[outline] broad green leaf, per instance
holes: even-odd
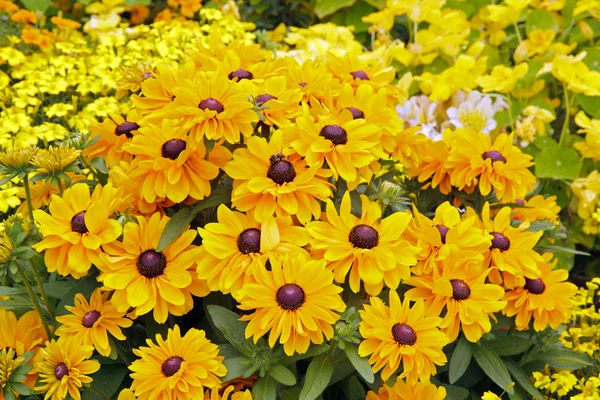
[[[452,385],[462,376],[468,367],[471,361],[472,356],[471,345],[463,335],[459,340],[450,360],[449,369],[449,381]]]
[[[580,156],[576,150],[571,148],[546,148],[541,151],[535,160],[535,173],[538,178],[549,178],[557,180],[573,180],[578,178],[583,162]]]
[[[11,388],[18,392],[20,394],[24,396],[27,396],[32,394],[33,393],[32,389],[28,386],[22,383],[15,382],[10,384]]]
[[[554,368],[565,370],[573,370],[582,368],[593,365],[593,363],[587,355],[564,349],[556,349],[537,353],[530,361],[540,361]]]
[[[326,354],[322,354],[312,359],[307,371],[304,384],[300,394],[299,400],[314,400],[326,389],[333,374],[334,370],[334,364],[333,359]]]
[[[344,388],[345,398],[348,400],[364,400],[367,394],[363,385],[360,381],[356,375],[351,375],[347,381]]]
[[[576,94],[576,98],[578,102],[586,113],[596,119],[600,118],[600,97],[594,97],[586,96],[582,94]]]
[[[226,203],[230,201],[231,193],[228,188],[221,186],[211,192],[210,196],[200,201],[193,206],[185,207],[177,212],[166,225],[158,244],[156,251],[162,251],[165,249],[186,230],[188,226],[197,214],[201,211],[208,208],[217,206]]]
[[[347,26],[353,26],[355,34],[362,32],[366,32],[370,25],[362,22],[362,17],[378,10],[364,2],[358,2],[349,9],[346,12],[344,23]]]
[[[263,378],[259,379],[252,389],[252,396],[253,400],[276,400],[277,394],[276,390],[277,388],[277,383],[275,379],[268,375]]]
[[[292,386],[296,384],[296,378],[294,374],[287,368],[280,364],[276,364],[276,365],[270,368],[268,372],[269,375],[279,382],[287,386]]]
[[[33,11],[37,11],[38,10],[44,13],[50,6],[51,4],[51,0],[22,0],[23,5],[29,10]]]
[[[499,356],[510,356],[522,353],[526,351],[531,345],[530,341],[520,337],[516,336],[499,336],[493,340],[485,342],[485,345]]]
[[[442,384],[442,386],[446,389],[447,393],[446,400],[464,400],[469,398],[470,394],[469,390],[459,386],[448,385],[446,384]]]
[[[245,357],[236,357],[234,358],[224,359],[223,363],[227,369],[227,374],[223,381],[227,381],[243,376],[245,371],[247,371],[249,366],[252,362]]]
[[[104,398],[99,396],[94,390],[87,388],[82,392],[82,400],[102,400],[114,398],[118,396],[114,396],[119,388],[128,370],[126,366],[117,364],[111,365],[103,365],[99,371],[89,376],[93,379],[94,388],[104,394]]]
[[[239,321],[239,316],[233,312],[220,306],[212,305],[206,307],[214,324],[217,329],[222,332],[227,341],[243,354],[250,357],[254,354],[254,349],[257,347],[250,340],[245,339],[245,332],[246,322]]]
[[[551,29],[556,32],[558,27],[557,23],[549,12],[538,10],[533,10],[528,14],[526,21],[526,32],[528,36],[534,29],[539,29],[544,30]]]
[[[504,364],[497,354],[488,348],[485,343],[481,342],[480,343],[471,345],[473,355],[477,363],[488,377],[502,389],[507,391],[509,393],[514,393],[513,389],[506,390],[507,388],[512,382],[509,373]]]
[[[298,400],[300,392],[300,388],[293,388],[280,393],[279,392],[280,400]]]
[[[77,283],[77,281],[73,279],[68,279],[68,280],[44,283],[43,287],[47,295],[52,298],[57,299],[63,299],[69,292]],[[34,289],[37,293],[40,290],[36,287]]]
[[[315,14],[321,19],[329,15],[333,14],[337,11],[345,7],[348,7],[354,4],[357,0],[316,0],[315,4],[314,9]]]
[[[593,47],[587,47],[581,50],[587,53],[583,61],[589,68],[596,71],[600,71],[600,49]]]
[[[90,165],[98,170],[103,173],[107,174],[109,171],[106,165],[104,158],[100,157],[95,157],[90,163]]]
[[[538,400],[542,400],[543,397],[539,391],[535,387],[530,380],[528,376],[521,368],[518,364],[511,360],[505,359],[504,362],[510,374],[515,380],[518,384],[522,386],[534,399]]]
[[[374,375],[370,364],[367,358],[363,358],[358,355],[358,346],[349,343],[345,343],[344,351],[349,360],[357,371],[367,383],[374,383]]]

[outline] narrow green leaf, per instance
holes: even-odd
[[[538,400],[542,400],[544,398],[539,391],[535,387],[530,380],[528,376],[521,368],[517,363],[509,359],[505,359],[504,362],[510,374],[515,380],[518,384],[522,386],[534,399]]]
[[[312,344],[309,348],[306,353],[300,354],[296,354],[290,357],[286,356],[280,361],[282,365],[286,366],[301,360],[317,356],[329,350],[330,346],[324,342],[323,344],[317,345]]]
[[[545,245],[543,246],[539,246],[539,250],[549,251],[556,252],[562,252],[577,255],[590,256],[591,254],[587,252],[580,251],[566,247],[553,245]]]
[[[252,394],[253,400],[276,400],[277,394],[276,390],[277,388],[277,383],[275,379],[268,375],[267,375],[256,383],[252,389]]]
[[[461,336],[454,351],[450,360],[449,369],[449,381],[452,385],[462,376],[468,367],[470,363],[472,358],[471,345],[464,336]]]
[[[239,316],[233,312],[220,306],[210,305],[207,310],[216,328],[220,330],[227,341],[233,345],[240,352],[248,357],[252,357],[256,345],[251,341],[246,339],[244,331],[245,331],[246,323],[242,321],[239,321]]]
[[[224,359],[223,363],[227,369],[227,374],[223,381],[227,381],[243,376],[248,367],[252,362],[245,357],[236,357],[234,358]]]
[[[22,383],[14,382],[16,383],[11,383],[10,386],[21,395],[26,396],[30,395],[33,393],[31,388],[26,385]]]
[[[502,389],[507,391],[509,393],[514,393],[513,389],[506,390],[507,388],[512,382],[510,375],[504,364],[497,354],[491,350],[483,343],[473,344],[471,346],[473,355],[477,363],[488,377]]]
[[[366,358],[363,358],[358,355],[358,346],[354,345],[355,344],[345,343],[344,351],[349,360],[357,371],[367,383],[374,383],[374,375],[370,364]]]
[[[486,346],[489,348],[499,356],[510,356],[522,353],[526,351],[531,346],[531,342],[523,338],[516,336],[500,336],[495,339],[490,341],[485,342]]]
[[[109,171],[106,165],[104,158],[100,157],[95,157],[90,163],[90,165],[99,171],[103,173],[107,174]]]
[[[564,349],[556,349],[537,353],[530,361],[540,361],[554,368],[565,370],[573,370],[593,365],[593,363],[587,355]]]
[[[287,386],[292,386],[296,384],[296,378],[294,374],[287,368],[280,364],[276,364],[276,365],[270,368],[268,372],[269,375],[279,382]]]
[[[186,230],[189,225],[196,215],[201,211],[208,208],[217,206],[230,201],[231,193],[227,187],[219,187],[213,191],[210,196],[200,201],[193,206],[185,207],[179,210],[166,225],[160,239],[156,251],[162,251],[165,249]]]
[[[313,359],[310,364],[306,373],[305,382],[300,394],[299,400],[315,400],[327,387],[334,371],[334,364],[333,359],[326,354],[321,354]]]

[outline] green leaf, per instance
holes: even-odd
[[[167,224],[162,234],[156,249],[158,251],[162,251],[165,249],[186,230],[188,226],[197,214],[201,211],[205,209],[229,202],[232,194],[228,188],[221,186],[211,192],[210,196],[200,201],[193,206],[185,207],[178,211]]]
[[[20,394],[24,396],[27,396],[32,394],[33,393],[31,388],[24,384],[22,383],[16,382],[10,384],[11,388],[18,392]]]
[[[368,4],[380,10],[384,8],[386,4],[386,0],[363,0]]]
[[[296,378],[294,374],[287,368],[280,364],[276,364],[276,365],[270,368],[268,372],[269,375],[279,382],[287,386],[292,386],[296,384]]]
[[[587,252],[577,250],[566,247],[553,245],[545,245],[539,247],[539,250],[555,252],[562,252],[577,255],[590,256],[591,254]]]
[[[528,14],[526,21],[526,32],[528,36],[534,29],[539,29],[544,30],[551,29],[556,32],[558,28],[557,23],[549,12],[538,10],[533,10]]]
[[[469,398],[470,394],[469,390],[459,386],[448,385],[446,384],[442,384],[443,387],[446,388],[447,393],[446,400],[464,400],[468,398]]]
[[[452,355],[449,366],[449,381],[452,385],[462,376],[468,367],[471,361],[472,355],[471,346],[467,339],[463,335],[459,340],[455,349]]]
[[[106,165],[104,158],[100,157],[95,157],[90,163],[90,165],[99,171],[103,173],[107,174],[109,171]]]
[[[346,26],[353,26],[355,34],[362,32],[366,32],[370,25],[362,22],[362,16],[368,15],[377,10],[368,4],[364,2],[358,2],[346,11],[345,20],[344,22]]]
[[[564,349],[556,349],[537,353],[530,361],[540,361],[554,368],[565,370],[573,370],[582,368],[593,365],[593,363],[587,355]]]
[[[321,19],[329,15],[333,14],[337,11],[345,7],[348,7],[354,4],[357,0],[316,0],[316,3],[314,7],[314,11],[317,16]]]
[[[207,309],[216,328],[220,330],[227,341],[233,345],[236,349],[246,356],[250,357],[254,354],[255,344],[245,338],[245,332],[246,323],[242,321],[239,321],[239,316],[233,312],[220,306],[210,305]]]
[[[594,97],[586,96],[582,94],[576,94],[576,98],[578,102],[586,113],[597,119],[600,118],[600,97]]]
[[[544,148],[535,159],[535,173],[538,178],[549,178],[558,180],[562,179],[573,180],[579,177],[579,173],[583,164],[583,161],[576,150],[571,148]]]
[[[587,47],[581,50],[587,53],[583,61],[589,68],[596,71],[600,71],[600,49],[593,47]]]
[[[296,362],[307,358],[311,358],[321,354],[329,350],[330,346],[326,343],[322,343],[324,344],[316,345],[312,344],[306,352],[302,354],[296,354],[292,356],[287,356],[282,359],[281,362],[282,365],[286,366]]]
[[[3,185],[7,183],[11,180],[16,176],[18,175],[18,172],[14,172],[5,177],[0,180],[0,185]]]
[[[374,383],[374,375],[370,364],[367,358],[363,358],[358,355],[358,346],[349,343],[345,343],[344,351],[349,360],[357,371],[367,383]]]
[[[472,348],[473,355],[477,363],[488,377],[502,389],[507,391],[509,393],[514,393],[513,389],[506,390],[507,388],[512,382],[509,373],[504,364],[497,354],[488,348],[484,343],[480,342],[479,344],[472,344],[471,348]]]
[[[82,392],[82,400],[102,400],[114,398],[118,397],[112,395],[115,395],[128,371],[126,366],[118,364],[113,364],[111,365],[103,365],[99,371],[90,376],[93,380],[94,388],[104,394],[104,398],[100,397],[94,390],[87,388]]]
[[[23,5],[29,10],[32,11],[36,11],[38,10],[44,13],[50,6],[51,4],[51,0],[22,0]]]
[[[326,354],[322,354],[314,358],[311,362],[306,373],[305,382],[300,394],[299,400],[315,400],[327,387],[334,371],[334,364],[333,359]]]
[[[277,388],[277,383],[275,379],[268,375],[267,375],[256,383],[252,389],[252,394],[253,400],[276,400],[277,394],[276,390]]]
[[[531,345],[530,341],[520,337],[516,336],[500,336],[495,339],[490,341],[485,342],[486,346],[495,353],[499,356],[510,356],[522,353],[526,351]]]
[[[244,357],[234,357],[236,358],[224,359],[223,363],[227,369],[227,374],[223,381],[227,381],[243,376],[248,369],[249,365],[251,365],[251,361]]]
[[[530,380],[528,376],[521,368],[517,363],[511,360],[504,359],[504,362],[510,374],[515,380],[518,384],[522,386],[534,399],[538,400],[542,400],[544,398],[539,391],[535,387]]]
[[[52,298],[57,299],[63,299],[75,285],[76,285],[77,281],[73,279],[68,279],[68,280],[44,283],[43,287],[47,295]],[[34,289],[37,293],[40,290],[36,287]]]

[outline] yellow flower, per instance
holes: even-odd
[[[134,354],[140,358],[134,361],[129,367],[133,381],[131,389],[139,400],[157,399],[204,399],[204,388],[219,388],[221,384],[220,377],[226,376],[227,370],[223,363],[224,357],[218,355],[219,347],[207,339],[204,331],[192,328],[182,337],[179,326],[175,325],[174,329],[169,329],[165,341],[160,334],[156,334],[156,345],[151,339],[147,339],[148,347],[142,347],[133,350]]]
[[[551,29],[544,30],[538,29],[534,29],[529,34],[528,38],[520,43],[516,48],[514,57],[516,62],[521,62],[527,58],[533,57],[537,55],[543,55],[550,47],[556,35],[556,33]]]
[[[82,151],[69,146],[59,146],[61,147],[51,146],[47,149],[41,149],[36,153],[31,162],[35,166],[37,167],[36,172],[43,174],[52,175],[63,171],[73,163],[78,158]]]
[[[323,201],[331,196],[331,184],[325,180],[330,175],[329,171],[320,168],[320,165],[307,165],[307,161],[290,149],[285,147],[282,133],[279,129],[272,136],[269,142],[263,138],[255,136],[248,139],[246,148],[241,148],[234,151],[232,160],[226,164],[224,170],[233,180],[232,205],[240,211],[247,211],[254,210],[254,217],[258,222],[262,222],[276,213],[279,216],[295,215],[301,223],[305,224],[313,218],[318,218],[321,213],[321,207],[319,201]]]
[[[43,236],[43,240],[32,247],[37,251],[45,250],[44,259],[49,272],[57,271],[62,276],[72,275],[76,280],[86,275],[92,263],[99,262],[99,256],[102,252],[101,246],[115,241],[121,234],[122,230],[121,226],[117,221],[110,218],[112,213],[115,209],[115,200],[122,194],[109,185],[103,187],[99,184],[91,195],[88,184],[79,183],[64,191],[63,196],[53,195],[49,208],[50,214],[40,210],[34,210],[35,219],[40,223],[40,230]]]
[[[553,76],[558,80],[565,83],[568,89],[574,93],[582,93],[588,96],[600,96],[600,72],[594,70],[590,70],[588,66],[582,61],[586,56],[586,52],[580,52],[577,56],[569,55],[558,55],[552,62],[550,66]],[[538,74],[547,71],[544,67]]]
[[[13,350],[5,348],[5,349],[0,350],[0,399],[5,400],[3,393],[7,393],[11,394],[13,399],[20,397],[18,393],[13,390],[11,386],[11,378],[14,378],[20,375],[15,374],[18,368],[25,359],[22,357],[17,357]],[[18,381],[14,383],[23,383]]]
[[[17,195],[19,192],[19,187],[7,187],[9,188],[0,189],[0,212],[5,213],[10,209],[8,208],[13,208],[19,206],[21,202]]]
[[[27,148],[13,149],[0,153],[0,173],[4,176],[9,174],[12,172],[21,172],[27,169],[32,159],[39,149],[35,147],[25,147]]]
[[[186,230],[172,243],[162,251],[155,250],[169,218],[155,212],[150,218],[138,216],[137,223],[128,221],[123,230],[123,242],[116,241],[103,246],[105,253],[97,266],[102,271],[98,279],[104,284],[105,288],[114,291],[111,301],[117,311],[124,312],[133,307],[133,315],[140,316],[152,311],[155,320],[159,323],[165,323],[169,314],[184,315],[192,309],[193,305],[192,295],[199,297],[206,296],[209,292],[205,282],[197,279],[194,271],[198,248],[191,244],[198,233],[194,230]]]
[[[510,317],[516,315],[515,323],[518,330],[528,330],[533,317],[533,330],[542,332],[548,325],[553,329],[558,329],[559,325],[570,318],[570,305],[569,300],[577,293],[577,287],[569,282],[565,282],[568,278],[568,271],[561,269],[553,270],[558,260],[551,262],[552,254],[547,252],[543,257],[544,261],[538,264],[541,273],[539,279],[525,279],[525,285],[518,287],[506,292],[504,299],[509,303],[503,310],[504,314]]]
[[[83,385],[91,383],[93,380],[89,375],[94,373],[100,369],[100,363],[96,360],[89,360],[93,353],[95,347],[82,345],[80,342],[73,338],[62,338],[45,343],[45,347],[41,351],[42,360],[38,362],[36,366],[39,371],[40,376],[39,381],[40,386],[35,389],[45,394],[45,399],[58,400],[64,400],[68,395],[77,400],[81,400],[81,395],[80,391]]]
[[[355,293],[359,292],[362,280],[367,293],[374,296],[380,293],[384,284],[391,289],[397,288],[401,280],[407,279],[410,275],[410,267],[418,262],[415,256],[420,249],[413,246],[403,237],[403,233],[412,218],[408,212],[397,212],[382,220],[382,210],[378,203],[369,201],[366,196],[361,195],[362,214],[360,219],[351,213],[351,202],[349,192],[346,192],[342,200],[339,215],[331,199],[327,201],[326,214],[327,221],[315,221],[308,224],[307,229],[312,237],[311,246],[313,253],[327,260],[330,268],[334,271],[336,282],[341,283],[345,282],[347,274],[351,290]]]
[[[436,386],[432,383],[428,382],[419,382],[409,383],[399,378],[397,378],[394,385],[391,387],[386,384],[383,384],[376,393],[372,391],[368,392],[365,400],[441,400],[445,399],[447,394],[446,389],[442,386]]]
[[[446,365],[447,359],[442,349],[449,341],[447,335],[439,331],[437,327],[442,320],[437,315],[426,309],[423,301],[419,300],[411,307],[408,298],[401,302],[395,290],[390,290],[388,307],[377,297],[370,297],[370,305],[365,305],[363,310],[359,311],[361,318],[359,330],[363,339],[357,351],[362,358],[370,355],[369,361],[372,365],[373,371],[377,372],[383,369],[381,376],[386,381],[402,364],[403,372],[399,375],[399,379],[406,378],[407,383],[414,383],[418,380],[423,381],[429,381],[430,377],[436,373],[436,365]]]
[[[242,316],[241,320],[249,321],[245,331],[246,338],[253,337],[255,343],[269,331],[268,343],[270,347],[274,347],[278,339],[287,355],[291,356],[295,353],[304,354],[311,343],[320,344],[334,336],[333,324],[340,318],[338,312],[343,312],[346,307],[340,295],[342,288],[333,284],[333,273],[327,269],[325,260],[311,260],[305,252],[295,252],[278,257],[270,256],[271,270],[259,269],[255,275],[256,283],[245,284],[242,289],[243,293],[238,307],[242,310],[255,310],[252,314]]]
[[[549,196],[545,199],[543,195],[536,195],[525,201],[518,199],[515,202],[524,206],[519,208],[515,207],[513,211],[512,219],[520,221],[548,221],[552,222],[556,225],[559,225],[559,217],[558,215],[561,209],[556,202],[556,196]]]
[[[240,391],[235,391],[235,388],[233,386],[229,386],[223,391],[219,389],[206,390],[204,400],[253,400],[250,390]],[[218,393],[222,391],[222,394]],[[231,394],[231,398],[229,397]]]
[[[477,84],[482,88],[483,92],[493,92],[508,93],[512,91],[516,85],[519,79],[523,77],[528,72],[528,64],[524,63],[521,63],[512,68],[501,65],[494,66],[490,74],[477,78]]]
[[[299,104],[303,96],[302,92],[297,88],[291,89],[287,87],[287,81],[284,76],[276,76],[265,80],[261,83],[258,83],[253,90],[255,105],[259,114],[263,117],[259,123],[265,124],[274,128],[288,126],[302,112]]]
[[[197,228],[202,239],[202,245],[198,257],[197,273],[199,278],[206,280],[211,291],[232,292],[235,298],[239,297],[238,292],[247,283],[255,282],[253,277],[260,270],[264,269],[270,255],[302,251],[302,246],[308,244],[310,237],[303,227],[293,226],[292,217],[269,217],[261,223],[255,221],[252,210],[244,214],[229,209],[224,205],[220,205],[217,211],[218,222],[206,224],[203,228]]]
[[[47,117],[51,118],[54,117],[63,117],[72,112],[74,108],[72,104],[61,103],[57,103],[53,104],[44,110]]]
[[[75,294],[74,306],[64,306],[71,314],[60,316],[55,319],[62,325],[56,331],[57,336],[73,337],[85,346],[93,346],[103,356],[108,357],[112,351],[108,333],[115,338],[119,340],[124,340],[127,338],[121,333],[121,328],[129,328],[133,323],[130,319],[124,318],[124,314],[117,311],[108,298],[109,292],[101,293],[100,289],[96,289],[92,294],[89,303],[81,293]]]
[[[492,392],[491,391],[487,391],[482,395],[481,400],[501,400],[501,397],[500,397]]]
[[[576,179],[571,186],[574,195],[577,199],[577,212],[580,217],[587,220],[592,214],[595,211],[597,203],[600,198],[600,176],[597,170],[594,170],[587,175],[589,176]]]
[[[11,260],[13,253],[13,247],[12,240],[7,236],[5,232],[0,232],[0,264],[4,264]]]

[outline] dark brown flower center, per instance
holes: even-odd
[[[87,225],[86,227],[85,220],[85,211],[81,211],[72,217],[71,222],[71,228],[73,232],[78,232],[76,233],[84,234],[88,232]]]
[[[249,71],[240,68],[238,70],[231,72],[228,76],[229,79],[232,80],[237,77],[238,81],[240,81],[244,79],[248,79],[249,80],[253,79],[253,74]]]
[[[101,314],[97,311],[93,311],[87,312],[83,317],[82,321],[82,325],[87,328],[92,328],[96,321],[100,318]]]
[[[493,163],[499,161],[506,163],[506,159],[504,157],[500,152],[493,150],[486,152],[482,155],[483,159],[490,159]]]
[[[296,172],[293,166],[289,161],[278,158],[273,158],[273,155],[270,160],[271,162],[267,172],[267,177],[274,181],[276,183],[280,185],[291,182],[296,178]]]
[[[126,121],[118,125],[115,129],[115,135],[119,136],[124,135],[129,139],[133,138],[133,134],[131,132],[140,128],[139,124],[132,122]]]
[[[260,253],[261,231],[258,229],[254,228],[250,228],[245,230],[238,236],[237,243],[239,251],[244,254],[256,253]]]
[[[543,293],[545,290],[545,285],[543,281],[539,278],[537,279],[533,279],[525,278],[526,283],[525,285],[525,289],[529,291],[530,293],[538,295]]]
[[[361,70],[358,70],[350,73],[354,79],[366,80],[370,80],[369,77],[365,71]]]
[[[453,295],[452,297],[456,300],[465,300],[469,298],[471,292],[470,288],[467,283],[461,280],[457,279],[454,279],[450,281],[453,291]]]
[[[348,107],[347,109],[350,111],[353,117],[353,119],[364,119],[364,113],[360,110],[354,107]]]
[[[338,125],[327,125],[322,128],[320,132],[320,136],[324,137],[326,139],[331,141],[335,145],[341,145],[346,144],[348,139],[347,136],[347,132],[343,128]]]
[[[262,94],[256,97],[256,105],[260,106],[270,100],[277,99],[276,97],[269,94]]]
[[[138,270],[141,275],[147,278],[154,278],[162,275],[166,267],[167,263],[166,257],[162,252],[158,252],[152,249],[145,251],[139,256],[136,264]]]
[[[515,202],[515,203],[519,205],[524,206],[525,204],[524,200],[520,199],[516,199]]]
[[[278,289],[276,296],[276,299],[281,308],[288,310],[295,310],[299,308],[305,301],[305,294],[303,290],[298,285],[294,284],[286,284]]]
[[[179,156],[186,148],[186,141],[179,139],[171,139],[163,144],[161,149],[161,153],[162,157],[167,158],[172,160],[176,160]]]
[[[142,76],[142,78],[146,79],[152,77],[153,77],[153,76],[152,72],[145,72]]]
[[[301,82],[300,81],[299,86],[304,87],[308,86],[307,85],[307,83],[303,82]]]
[[[60,363],[55,367],[54,372],[55,377],[59,380],[61,380],[64,376],[68,375],[68,369],[65,363]]]
[[[213,98],[209,98],[202,100],[199,104],[199,108],[203,110],[209,110],[214,111],[218,113],[220,113],[224,111],[224,106],[217,100]]]
[[[508,250],[510,246],[510,241],[506,236],[501,233],[496,232],[492,232],[491,235],[493,236],[492,243],[492,248],[495,248],[504,251]]]
[[[378,245],[378,241],[379,237],[378,233],[373,227],[366,225],[362,224],[354,227],[350,232],[349,236],[349,240],[352,245],[357,248],[366,249],[371,249]]]
[[[392,333],[395,341],[402,345],[412,345],[416,342],[417,338],[416,333],[412,327],[403,323],[396,323],[392,328]]]
[[[446,238],[448,231],[449,233],[449,228],[443,225],[437,225],[436,227],[440,234],[441,240],[444,245],[446,242]]]
[[[173,356],[164,361],[162,365],[162,373],[167,377],[168,377],[172,376],[178,372],[180,368],[183,361],[184,361],[183,358],[177,356]]]

